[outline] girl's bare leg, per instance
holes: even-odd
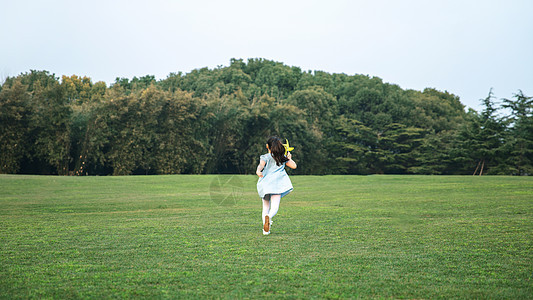
[[[269,214],[270,208],[270,201],[263,199],[262,198],[263,203],[262,216],[262,224],[264,224],[265,220],[265,216]]]
[[[270,208],[268,213],[270,220],[276,215],[279,209],[280,202],[281,196],[280,194],[272,194],[270,198]]]

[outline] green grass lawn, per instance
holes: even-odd
[[[425,176],[291,176],[295,191],[283,199],[269,236],[262,236],[261,202],[256,193],[256,176],[177,175],[171,176],[87,177],[19,176],[1,175],[0,180],[0,298],[205,298],[361,298],[481,298],[532,299],[533,292],[533,177]]]

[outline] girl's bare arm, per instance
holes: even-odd
[[[266,164],[266,162],[262,160],[260,160],[260,162],[258,166],[257,165],[256,173],[259,177],[263,177],[262,172],[262,171],[264,168]]]
[[[292,154],[289,152],[288,151],[287,158],[290,160],[286,162],[286,166],[287,166],[292,169],[296,169],[297,168],[297,164],[292,160]]]

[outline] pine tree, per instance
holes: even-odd
[[[491,89],[488,96],[482,100],[484,108],[480,114],[476,113],[472,113],[468,119],[466,124],[459,133],[460,147],[463,153],[458,153],[456,158],[468,162],[468,158],[475,163],[475,168],[472,175],[481,175],[491,173],[495,174],[501,172],[501,164],[504,159],[504,148],[505,122],[498,114],[498,109],[495,104],[493,99],[494,97]]]
[[[528,97],[520,91],[514,95],[515,100],[509,99],[503,99],[504,104],[503,107],[510,109],[512,114],[509,119],[510,125],[509,130],[509,134],[506,145],[508,149],[508,156],[506,162],[511,169],[511,174],[522,175],[529,175],[533,174],[533,97]]]

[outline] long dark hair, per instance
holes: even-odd
[[[289,160],[285,155],[285,149],[280,138],[276,137],[277,136],[273,136],[268,139],[267,144],[275,161],[277,166],[281,166],[281,165]]]

